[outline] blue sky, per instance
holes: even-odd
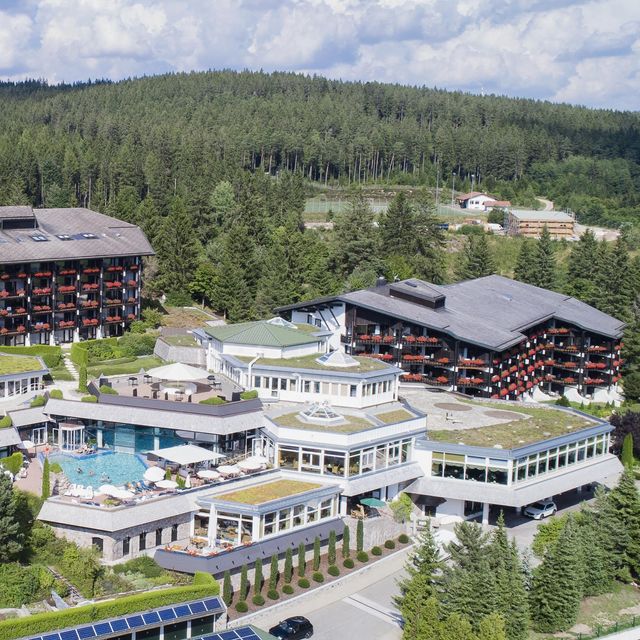
[[[640,110],[640,0],[143,0],[0,0],[0,79],[45,78],[55,83],[108,77],[115,80],[136,75],[215,68],[290,70],[349,80],[371,80],[535,98],[615,109]]]

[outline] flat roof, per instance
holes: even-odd
[[[290,369],[325,371],[331,371],[346,374],[350,374],[376,372],[383,372],[386,370],[390,373],[398,369],[381,361],[373,358],[361,357],[353,357],[360,364],[352,367],[341,367],[322,364],[318,359],[325,354],[319,353],[315,353],[309,355],[290,358],[273,359],[269,358],[260,358],[254,363],[253,367],[272,367]],[[233,357],[245,363],[251,362],[255,357],[250,356],[243,356],[235,355]]]
[[[608,337],[619,338],[622,334],[625,324],[619,320],[567,295],[537,287],[497,275],[492,275],[448,285],[435,285],[414,278],[390,285],[377,286],[331,297],[327,297],[280,307],[279,311],[320,307],[332,304],[346,303],[442,332],[460,340],[498,351],[504,350],[525,340],[524,330],[553,318]],[[409,286],[416,297],[433,295],[434,289],[445,296],[443,307],[434,308],[394,295],[394,290],[406,290]]]
[[[30,372],[44,372],[49,371],[42,361],[39,357],[21,355],[7,354],[0,351],[0,376],[6,376]]]
[[[511,210],[511,215],[517,219],[524,220],[547,222],[575,222],[574,218],[565,212],[555,211],[522,210]]]
[[[149,255],[153,255],[154,251],[142,230],[137,226],[85,208],[56,208],[54,209],[34,209],[32,212],[37,222],[37,228],[0,229],[0,263],[44,262],[49,261]],[[5,211],[4,219],[29,217],[23,212],[15,212],[19,207],[10,207],[13,213]]]
[[[235,502],[243,504],[258,505],[292,496],[301,494],[321,488],[323,484],[287,479],[280,479],[268,482],[256,484],[226,493],[217,494],[214,498],[227,502]]]

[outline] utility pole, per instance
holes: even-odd
[[[451,201],[451,205],[453,208],[455,200],[454,195],[456,171],[452,172],[452,182]]]
[[[435,203],[436,213],[438,213],[439,209],[439,181],[440,173],[439,158],[436,162],[436,167],[437,171],[436,182]]]

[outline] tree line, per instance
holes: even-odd
[[[414,553],[408,562],[397,601],[404,621],[403,637],[409,640],[526,640],[531,630],[549,633],[566,631],[576,623],[583,598],[611,592],[617,582],[630,583],[640,575],[640,498],[631,467],[627,467],[616,488],[607,493],[599,487],[593,506],[583,506],[579,512],[555,518],[539,528],[533,547],[542,562],[533,569],[530,556],[520,552],[514,540],[508,540],[502,514],[494,531],[487,534],[479,524],[463,522],[455,526],[456,540],[441,550],[429,528],[421,535]]]

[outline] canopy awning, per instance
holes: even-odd
[[[149,454],[180,465],[184,465],[195,464],[210,461],[214,461],[226,457],[225,455],[205,449],[205,448],[190,444],[182,445],[150,451]]]
[[[149,369],[146,374],[161,380],[185,382],[189,381],[206,380],[209,374],[207,370],[181,363],[175,363]]]

